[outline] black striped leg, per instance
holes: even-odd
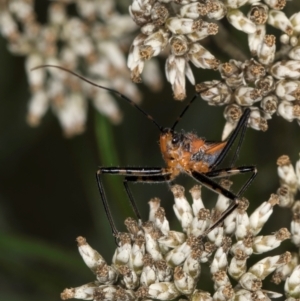
[[[205,174],[200,173],[193,171],[192,173],[191,171],[191,176],[201,184],[209,189],[222,195],[228,198],[232,201],[230,205],[228,207],[214,223],[202,234],[200,238],[203,238],[214,229],[220,225],[238,206],[239,205],[238,196],[233,193],[230,191],[224,188]]]
[[[99,169],[96,174],[96,178],[99,191],[102,202],[105,212],[106,215],[110,225],[112,233],[115,238],[119,237],[118,236],[119,231],[117,229],[114,222],[110,209],[108,205],[106,195],[104,190],[103,187],[102,181],[100,176],[101,172]],[[118,243],[116,239],[116,243],[118,246]]]
[[[217,178],[231,177],[232,176],[245,173],[252,173],[250,177],[248,179],[240,189],[237,194],[237,197],[240,197],[243,193],[249,186],[257,175],[257,170],[255,166],[240,166],[242,167],[228,168],[214,170],[206,173],[205,174],[207,177],[216,179]]]
[[[236,127],[230,136],[227,141],[227,143],[216,160],[210,167],[211,171],[215,168],[223,161],[236,139],[240,132],[240,137],[238,141],[237,147],[233,156],[230,166],[232,167],[234,164],[238,156],[240,151],[241,145],[245,136],[246,129],[248,121],[251,111],[249,108],[246,108],[238,123]]]
[[[138,220],[141,220],[141,216],[134,200],[134,198],[128,185],[128,182],[134,182],[136,183],[141,182],[148,183],[152,182],[153,183],[166,182],[170,181],[170,174],[163,174],[161,175],[141,176],[126,176],[124,181],[123,182],[125,188],[130,201],[130,203],[136,216]]]
[[[136,203],[128,185],[128,182],[141,183],[163,183],[171,181],[173,179],[172,174],[168,171],[164,169],[163,168],[161,174],[157,175],[143,176],[126,176],[124,181],[123,182],[124,185],[132,207],[135,213],[136,217],[140,220],[141,220],[141,216],[136,205]]]
[[[155,174],[147,175],[143,175],[139,174],[138,176],[132,175],[127,175],[125,178],[124,182],[123,182],[131,204],[135,213],[139,220],[141,220],[141,217],[139,213],[133,196],[129,188],[128,182],[141,183],[161,183],[168,182],[173,178],[171,172],[163,168],[161,168],[161,173],[159,174],[153,175]]]
[[[107,217],[113,234],[116,238],[119,233],[115,225],[108,203],[102,183],[101,174],[120,175],[125,176],[124,185],[129,198],[130,202],[135,214],[140,221],[141,217],[127,182],[162,182],[171,181],[172,175],[170,171],[160,167],[156,168],[155,167],[151,168],[139,168],[131,167],[127,168],[111,167],[100,167],[97,172],[96,175],[97,182],[100,195],[105,211]]]
[[[125,188],[130,200],[132,207],[135,207],[136,211],[134,208],[135,214],[140,221],[141,219],[139,212],[138,214],[138,210],[137,207],[136,209],[136,203],[130,190],[128,184],[128,182],[142,183],[167,183],[170,189],[173,184],[172,179],[173,181],[174,177],[171,172],[170,172],[166,169],[161,169],[164,171],[159,175],[143,176],[137,177],[129,176],[125,177],[124,184]]]

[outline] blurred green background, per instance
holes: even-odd
[[[157,128],[143,116],[122,100],[117,99],[124,115],[123,123],[118,126],[111,126],[108,121],[97,113],[90,106],[87,128],[84,134],[71,139],[65,139],[57,120],[49,110],[38,128],[30,128],[25,121],[28,101],[30,94],[24,69],[24,59],[10,54],[7,49],[6,41],[0,36],[0,235],[0,300],[60,300],[59,294],[66,287],[77,286],[95,280],[92,274],[85,266],[77,252],[75,238],[81,235],[110,262],[115,246],[114,240],[100,201],[95,180],[95,173],[98,166],[164,166],[158,144],[159,134]],[[300,130],[296,122],[290,123],[275,115],[269,122],[269,130],[264,133],[248,129],[238,161],[238,165],[256,165],[259,171],[257,178],[244,195],[251,201],[250,212],[275,192],[279,185],[276,169],[276,159],[283,154],[288,154],[294,164],[299,157],[300,147]],[[198,98],[176,129],[195,130],[200,136],[219,141],[224,123],[222,107],[211,107]],[[177,102],[173,100],[170,86],[167,83],[159,94],[152,94],[141,83],[140,87],[144,94],[142,107],[164,126],[170,126],[188,102]],[[157,197],[161,199],[173,228],[180,229],[172,211],[173,197],[166,184],[137,184],[131,186],[134,195],[144,219],[147,219],[148,205],[150,198]],[[112,176],[105,176],[104,183],[108,198],[119,230],[124,232],[123,219],[133,215],[122,185],[122,177]],[[262,232],[267,234],[284,226],[289,227],[290,217],[289,210],[274,208],[281,218],[274,216]],[[185,176],[180,176],[175,182],[184,186],[187,192],[196,182]],[[196,78],[198,82],[215,77],[215,73],[210,71],[197,71]],[[202,189],[204,202],[211,207],[217,198],[214,194]],[[188,83],[188,100],[193,94],[193,87]],[[246,179],[240,176],[235,182],[236,187]],[[246,40],[240,40],[245,50],[247,50]],[[208,41],[207,47],[211,49],[216,46]],[[224,54],[219,53],[224,62],[227,58]],[[161,68],[164,73],[164,64],[161,60]],[[239,39],[239,33],[235,33]]]

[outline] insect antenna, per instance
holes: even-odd
[[[147,119],[148,119],[162,132],[164,128],[157,123],[153,117],[136,104],[129,98],[116,90],[97,84],[78,74],[66,68],[60,66],[54,65],[50,65],[46,64],[46,65],[37,66],[37,67],[31,69],[31,71],[33,71],[39,69],[48,67],[60,69],[73,75],[90,84],[94,86],[110,92],[115,94],[126,101],[132,106],[134,107],[144,115],[145,115]]]
[[[220,84],[220,82],[217,82],[217,83],[211,86],[204,87],[199,91],[197,91],[197,92],[188,103],[181,113],[175,121],[171,129],[174,130],[176,126],[182,118],[186,112],[189,108],[190,106],[201,93],[205,92],[214,87]]]
[[[174,130],[176,126],[182,118],[183,116],[190,106],[198,96],[198,94],[195,94],[186,106],[182,112],[175,121],[172,127],[170,128],[173,130]]]

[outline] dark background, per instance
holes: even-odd
[[[59,300],[59,293],[66,287],[77,286],[95,280],[92,274],[85,266],[77,252],[75,238],[81,235],[110,262],[115,248],[109,225],[103,211],[95,180],[95,173],[98,166],[164,166],[158,146],[159,133],[156,127],[139,113],[123,101],[117,100],[124,114],[123,124],[116,126],[112,126],[90,106],[87,129],[84,134],[71,139],[64,139],[59,123],[49,110],[38,128],[30,128],[25,121],[30,94],[24,69],[24,58],[11,55],[7,49],[6,41],[0,36],[0,234],[0,300]],[[250,212],[275,192],[279,185],[276,169],[276,159],[283,154],[288,154],[294,164],[299,157],[300,145],[299,136],[300,130],[296,122],[290,123],[275,115],[269,122],[269,130],[264,133],[248,129],[238,161],[238,165],[256,165],[259,171],[257,178],[244,195],[251,201]],[[195,130],[200,136],[219,141],[225,121],[222,115],[223,107],[211,107],[199,99],[193,105],[177,128],[187,131]],[[172,99],[172,93],[169,84],[165,84],[163,91],[153,95],[141,83],[140,87],[145,95],[142,106],[148,112],[163,126],[170,126],[188,102],[177,102]],[[138,184],[133,186],[133,193],[144,218],[147,219],[149,198],[157,197],[161,199],[173,228],[180,229],[172,211],[173,197],[166,184]],[[124,232],[123,219],[133,215],[124,192],[121,177],[106,176],[104,182],[110,204],[119,230]],[[290,210],[275,208],[275,213],[262,232],[268,234],[284,226],[289,227]],[[202,189],[204,202],[211,207],[217,198],[214,194]],[[214,72],[198,71],[196,78],[198,82],[218,76]],[[185,186],[187,192],[196,182],[181,175],[176,182]],[[193,87],[188,83],[188,100],[193,94]],[[242,44],[247,55],[247,42],[243,36]],[[237,186],[246,179],[238,177],[235,182]],[[208,40],[206,47],[217,47]],[[225,54],[219,53],[223,61],[228,59]],[[164,70],[164,62],[161,60],[161,69]],[[241,34],[235,32],[238,40]],[[113,151],[108,155],[106,149]]]

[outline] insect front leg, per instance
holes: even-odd
[[[257,174],[257,170],[255,166],[240,166],[242,167],[237,167],[231,168],[233,167],[215,170],[205,173],[206,176],[210,178],[222,178],[250,172],[251,174],[247,181],[246,181],[240,189],[237,194],[237,197],[240,197],[253,181]]]
[[[161,168],[161,170],[159,174],[141,175],[138,176],[134,175],[130,175],[126,176],[124,181],[123,182],[125,188],[131,204],[135,213],[139,220],[141,220],[141,216],[140,215],[133,196],[129,187],[128,182],[141,183],[159,183],[170,182],[173,178],[171,172],[165,169]]]
[[[123,182],[126,191],[130,201],[130,203],[133,209],[138,220],[142,219],[138,209],[132,193],[129,187],[128,182],[141,183],[153,183],[166,182],[170,181],[170,177],[169,174],[165,174],[163,170],[162,169],[161,174],[157,175],[150,174],[149,176],[139,176],[133,175],[126,176]]]
[[[117,237],[119,232],[116,227],[112,216],[111,211],[108,204],[105,192],[103,186],[102,180],[100,176],[102,174],[102,170],[101,167],[98,171],[97,169],[96,176],[97,184],[99,192],[105,212],[106,215],[110,225],[112,233],[115,238]],[[118,245],[117,241],[116,242]]]
[[[125,176],[123,183],[133,209],[135,214],[140,221],[141,217],[127,182],[163,182],[171,180],[171,173],[167,170],[163,168],[159,167],[142,168],[130,167],[125,168],[115,167],[100,167],[96,174],[96,178],[99,191],[100,195],[104,208],[106,214],[111,227],[112,233],[116,238],[119,232],[116,227],[113,219],[111,211],[109,207],[106,195],[104,190],[102,181],[101,176],[103,174],[118,175]]]

